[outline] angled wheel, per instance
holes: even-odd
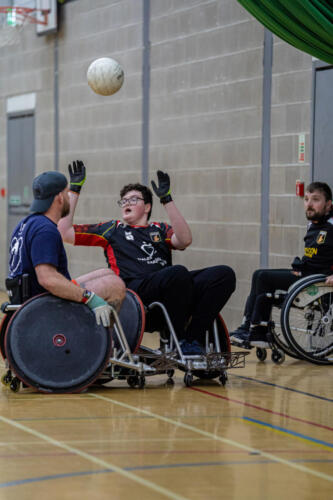
[[[12,317],[6,331],[5,340],[5,350],[9,365],[21,381],[27,386],[33,387],[43,392],[54,392],[58,393],[79,392],[94,382],[103,371],[110,358],[111,344],[111,337],[108,329],[97,325],[94,313],[83,304],[75,303],[47,294],[43,294],[34,297],[22,305]]]
[[[284,335],[290,345],[302,358],[317,364],[333,364],[333,288],[325,283],[326,276],[314,276],[304,280],[289,293],[281,311],[281,326]]]

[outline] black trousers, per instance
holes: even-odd
[[[145,278],[129,280],[126,284],[129,288],[136,292],[146,306],[155,301],[163,303],[167,310],[179,340],[185,338],[190,341],[195,339],[200,341],[208,328],[226,303],[235,289],[236,279],[234,271],[229,266],[215,266],[198,270],[188,271],[183,265],[174,265],[153,273]]]
[[[252,278],[252,282],[250,294],[247,299],[244,314],[245,318],[252,324],[257,325],[262,321],[267,322],[270,318],[272,307],[272,300],[267,298],[265,294],[269,292],[273,293],[277,290],[287,290],[295,282],[300,278],[292,274],[292,269],[259,269],[254,272]]]

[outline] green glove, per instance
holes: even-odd
[[[70,179],[70,190],[78,194],[79,194],[84,183],[86,179],[86,171],[85,166],[83,162],[79,160],[75,161],[73,161],[73,168],[69,163],[68,167]]]
[[[103,299],[99,296],[94,293],[95,292],[90,292],[90,297],[86,303],[87,306],[94,312],[97,324],[99,325],[102,323],[104,327],[110,327],[110,316],[112,309],[110,305]]]
[[[160,202],[163,204],[170,203],[168,202],[172,201],[170,186],[170,179],[168,174],[158,170],[157,172],[158,182],[158,186],[156,186],[155,182],[151,181],[152,186],[155,193],[160,199]]]

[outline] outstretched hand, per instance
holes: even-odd
[[[73,166],[69,163],[68,168],[70,179],[70,190],[78,194],[80,193],[82,187],[85,182],[86,178],[86,170],[85,166],[83,162],[79,160],[75,161],[73,161]]]
[[[158,187],[154,181],[151,181],[151,184],[154,191],[156,195],[160,198],[160,203],[165,204],[171,201],[172,201],[170,186],[170,179],[168,174],[159,170],[157,172],[158,183]]]

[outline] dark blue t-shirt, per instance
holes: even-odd
[[[68,270],[67,258],[61,236],[57,228],[57,225],[47,217],[41,214],[31,214],[18,223],[13,232],[10,245],[9,266],[9,279],[27,273],[30,275],[30,291],[32,296],[47,291],[39,285],[34,267],[41,264],[49,264],[55,267],[59,273],[71,280]]]

